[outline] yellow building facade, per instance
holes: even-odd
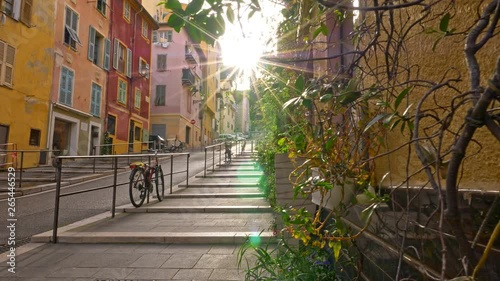
[[[0,24],[0,150],[32,150],[23,154],[23,168],[30,167],[46,163],[46,153],[40,153],[41,149],[47,148],[47,130],[49,106],[49,97],[51,88],[53,63],[53,53],[52,48],[54,37],[54,1],[13,0],[15,1],[1,1]],[[21,153],[5,153],[0,152],[0,169],[8,166],[21,167]]]

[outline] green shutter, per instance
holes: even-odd
[[[105,70],[109,70],[110,62],[110,40],[106,38],[104,41],[104,58],[103,67]]]
[[[89,26],[89,33],[88,52],[88,58],[90,61],[94,61],[95,45],[96,34],[96,30],[91,26]]]

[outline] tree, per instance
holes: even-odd
[[[381,221],[378,207],[390,197],[393,209],[401,211],[402,225],[397,247],[399,259],[395,279],[403,278],[403,260],[411,256],[409,249],[410,232],[420,237],[421,245],[425,244],[424,235],[436,235],[440,242],[438,258],[428,254],[422,245],[416,255],[437,274],[422,269],[422,274],[443,280],[457,276],[488,276],[492,280],[498,277],[498,266],[483,267],[483,262],[498,233],[498,207],[488,199],[483,199],[487,204],[481,216],[470,215],[475,210],[460,199],[459,188],[472,188],[479,182],[498,194],[500,172],[482,164],[498,165],[493,159],[499,158],[500,120],[498,103],[500,99],[500,60],[492,57],[500,41],[497,28],[500,15],[500,1],[441,1],[423,0],[401,1],[360,0],[360,7],[353,7],[350,1],[303,0],[299,1],[283,1],[285,19],[279,31],[281,52],[286,55],[265,60],[269,63],[298,70],[296,75],[268,72],[281,86],[269,84],[260,94],[276,95],[285,91],[293,96],[284,104],[288,110],[287,127],[287,139],[291,153],[311,159],[305,169],[317,168],[320,172],[318,178],[303,176],[295,186],[297,192],[307,194],[334,188],[332,183],[341,183],[338,174],[349,173],[362,185],[357,191],[371,197],[371,208],[366,208],[366,226],[358,232],[344,231],[342,226],[334,226],[340,232],[326,235],[323,230],[328,220],[313,216],[311,221],[297,219],[298,213],[290,214],[298,223],[289,230],[307,242],[314,235],[325,239],[336,252],[344,246],[337,241],[352,240],[370,227],[370,219],[374,217]],[[243,6],[257,12],[261,6],[257,2],[221,1],[207,1],[209,8],[202,10],[203,0],[184,10],[178,8],[176,2],[168,1],[167,5],[179,18],[168,22],[174,26],[199,26],[201,30],[192,31],[195,37],[209,42],[224,32],[224,18],[233,23]],[[427,206],[416,203],[425,186],[430,186],[438,198]],[[340,222],[352,206],[345,206],[340,210],[334,210],[326,216]],[[359,13],[358,21],[347,34],[334,33],[350,23],[355,11]],[[409,218],[414,210],[426,216],[425,220]],[[394,198],[400,189],[406,197],[404,204]],[[410,186],[419,186],[417,195],[411,192]],[[478,240],[488,245],[480,248]],[[340,35],[336,41],[331,39],[333,35]],[[331,166],[342,169],[331,172]],[[440,263],[439,267],[432,266],[433,262]],[[369,186],[377,188],[370,192]]]

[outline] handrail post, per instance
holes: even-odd
[[[170,155],[170,194],[172,194],[173,180],[173,155]]]
[[[55,202],[54,217],[52,242],[57,244],[57,240],[58,218],[59,214],[60,192],[61,186],[62,164],[62,160],[57,157],[54,160],[54,162],[56,170],[56,183]]]
[[[21,160],[20,175],[19,184],[19,188],[21,188],[22,184],[23,169],[23,165],[24,153],[25,152],[21,151]]]
[[[189,167],[190,155],[188,152],[187,157],[187,158],[186,162],[187,160],[186,179],[186,188],[190,187],[189,186]]]
[[[118,159],[116,156],[113,161],[114,161],[115,168],[114,170],[113,187],[113,193],[112,210],[112,218],[116,217],[115,216],[116,199],[117,183],[117,171]]]
[[[206,164],[207,160],[207,149],[205,146],[204,150],[205,152],[205,156],[204,171],[204,177],[206,177],[207,162]]]
[[[220,144],[219,146],[219,167],[221,164],[222,151],[222,147]]]
[[[213,154],[212,157],[212,172],[215,172],[215,148],[212,148],[213,153],[211,154]]]

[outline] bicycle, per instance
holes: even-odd
[[[149,196],[149,194],[153,192],[153,182],[155,182],[157,198],[160,202],[163,200],[165,187],[164,182],[164,175],[160,164],[159,164],[157,155],[159,151],[156,151],[154,157],[155,165],[150,165],[141,161],[133,162],[129,166],[132,171],[129,177],[130,181],[129,186],[129,195],[132,205],[139,208],[144,202],[145,198]]]
[[[168,151],[171,152],[183,152],[184,148],[184,144],[181,140],[177,146],[176,144],[178,140],[177,137],[176,137],[173,144],[168,148]]]
[[[227,163],[231,163],[232,157],[231,144],[232,143],[227,141],[224,143],[225,149],[225,162]]]

